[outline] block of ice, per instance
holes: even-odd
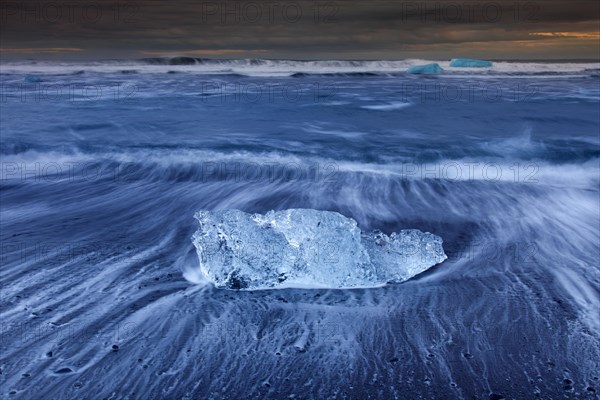
[[[460,58],[456,59],[452,59],[449,67],[470,68],[481,68],[492,67],[492,62],[483,60],[471,59],[463,59]]]
[[[194,214],[200,225],[192,238],[199,260],[199,266],[202,276],[217,287],[249,290],[288,287],[322,287],[333,288],[381,286],[389,282],[402,282],[422,272],[446,259],[439,236],[415,230],[403,230],[390,236],[378,231],[363,234],[354,220],[335,212],[306,209],[292,209],[281,211],[271,211],[265,214],[250,214],[237,210],[209,211],[203,210]]]
[[[440,65],[436,63],[432,63],[432,64],[421,65],[415,66],[410,67],[407,72],[413,74],[439,74],[443,72],[443,70],[440,66]]]

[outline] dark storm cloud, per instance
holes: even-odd
[[[53,1],[1,2],[0,21],[2,26],[1,47],[8,50],[2,56],[16,56],[22,48],[30,58],[33,49],[57,48],[82,49],[68,53],[88,57],[138,57],[150,54],[193,54],[234,58],[249,56],[280,58],[373,58],[434,57],[461,53],[485,56],[490,58],[565,57],[594,58],[598,56],[599,38],[600,4],[597,0],[493,1],[390,1],[376,0],[367,2],[298,0],[232,1],[108,1]]]

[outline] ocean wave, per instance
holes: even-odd
[[[2,300],[3,398],[79,398],[93,392],[97,397],[182,398],[299,398],[411,398],[419,392],[423,398],[458,397],[489,398],[492,390],[507,397],[582,398],[597,390],[600,330],[598,247],[600,156],[596,78],[569,79],[583,73],[563,64],[564,76],[531,64],[509,76],[496,61],[497,71],[454,71],[430,80],[422,77],[258,78],[203,79],[198,71],[289,76],[290,71],[329,71],[402,70],[399,65],[310,63],[206,61],[187,65],[151,65],[143,61],[85,64],[39,63],[2,77],[16,86],[51,88],[53,83],[100,84],[133,81],[145,90],[133,101],[48,101],[10,90],[2,104],[1,177]],[[356,229],[387,241],[407,227],[443,238],[444,261],[399,284],[376,286],[389,278],[370,280],[342,274],[364,269],[340,269],[314,279],[323,270],[301,262],[255,283],[239,274],[226,277],[225,286],[263,286],[263,290],[222,290],[207,284],[192,238],[199,227],[193,215],[202,209],[208,223],[225,210],[240,210],[246,224],[226,224],[257,243],[279,243],[306,262],[314,254],[295,251],[314,232],[293,221],[284,227],[290,241],[247,218],[298,209],[337,214],[356,221]],[[219,97],[204,98],[203,84],[223,84],[224,92],[283,83],[297,86],[336,82],[338,90],[326,98],[312,92],[298,101],[268,96],[258,102]],[[456,84],[503,90],[531,84],[526,101],[454,101],[429,95],[442,94]],[[362,106],[387,106],[398,102],[413,104],[402,110],[367,110]],[[346,257],[365,243],[358,238],[339,255]],[[86,74],[67,78],[48,76],[86,69]],[[43,82],[24,84],[26,75],[37,75]],[[543,74],[523,79],[528,68]],[[257,253],[255,258],[268,261],[272,253]],[[218,244],[208,226],[208,242]],[[223,245],[238,246],[230,235]],[[312,289],[283,288],[291,283]],[[213,264],[210,270],[223,271],[223,265]],[[151,75],[176,70],[177,75]]]
[[[351,76],[359,77],[404,74],[410,67],[428,63],[436,62],[445,70],[444,75],[459,75],[463,74],[481,76],[493,75],[532,76],[559,76],[568,74],[585,76],[598,75],[599,63],[589,62],[520,62],[502,61],[494,62],[493,67],[479,69],[450,67],[450,60],[421,60],[417,59],[395,60],[349,61],[339,60],[315,61],[249,59],[233,60],[222,60],[185,57],[166,57],[162,58],[149,58],[138,60],[127,60],[95,62],[5,62],[0,65],[0,73],[5,74],[56,74],[75,73],[81,71],[99,73],[118,73],[135,70],[139,73],[171,73],[176,72],[211,75],[237,74],[247,76],[276,76],[301,77],[314,75]]]
[[[362,106],[362,108],[370,110],[379,111],[389,111],[398,110],[409,107],[412,105],[410,103],[400,102],[392,102],[390,103],[384,104],[380,104],[368,105]]]
[[[414,181],[464,182],[480,182],[490,184],[511,183],[521,185],[589,188],[600,183],[598,172],[600,161],[599,156],[583,159],[579,162],[555,162],[527,157],[518,158],[520,150],[526,157],[529,151],[535,151],[539,144],[532,144],[525,140],[497,142],[497,151],[510,151],[514,154],[509,162],[501,157],[475,157],[445,158],[429,161],[419,161],[409,157],[400,157],[389,159],[384,163],[343,160],[312,155],[288,154],[275,151],[265,152],[233,151],[228,152],[194,149],[150,149],[122,151],[83,151],[75,147],[68,153],[47,149],[43,151],[24,148],[15,153],[4,153],[1,178],[4,183],[14,182],[57,181],[64,179],[89,179],[99,181],[115,179],[127,182],[158,182],[162,181],[193,182],[217,182],[221,180],[243,182],[309,182],[334,183],[338,181],[359,180],[367,178],[389,178],[402,182]]]

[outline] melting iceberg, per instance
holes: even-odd
[[[200,270],[204,278],[217,287],[246,290],[291,287],[316,287],[339,288],[380,286],[390,282],[402,282],[447,259],[442,247],[442,239],[435,235],[415,230],[403,230],[389,236],[379,231],[364,233],[358,228],[356,221],[335,212],[306,209],[291,209],[282,211],[271,211],[265,214],[250,214],[237,210],[210,211],[202,210],[194,215],[201,225],[192,238],[199,258]]]
[[[407,72],[413,74],[439,74],[443,72],[443,70],[440,66],[440,65],[436,63],[432,63],[432,64],[421,65],[415,66],[410,67]]]
[[[492,67],[492,62],[483,60],[471,59],[462,59],[452,59],[449,67],[472,68],[481,68]]]

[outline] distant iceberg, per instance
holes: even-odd
[[[484,68],[493,66],[492,62],[483,60],[471,59],[465,59],[460,58],[456,59],[452,59],[449,67],[468,68]]]
[[[380,286],[390,282],[402,282],[447,259],[442,247],[442,239],[435,235],[417,230],[403,230],[389,236],[379,231],[362,233],[354,220],[335,212],[306,209],[291,209],[282,211],[271,211],[265,214],[249,214],[238,210],[200,211],[194,215],[201,225],[192,238],[199,260],[199,266],[203,279],[221,288],[250,290],[290,287],[331,288],[370,287]]]
[[[432,63],[432,64],[421,65],[417,66],[413,66],[408,69],[407,72],[413,74],[439,74],[443,72],[444,71],[440,66],[440,65],[436,63]]]

